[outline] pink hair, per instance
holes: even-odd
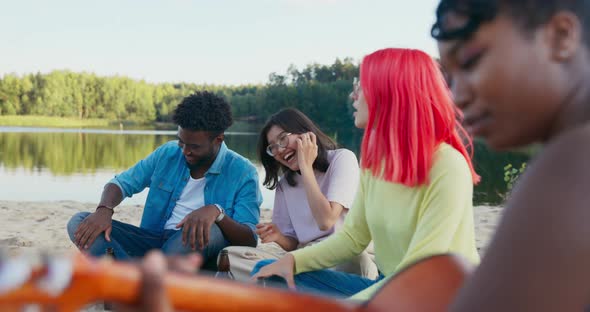
[[[472,140],[461,125],[462,113],[455,107],[443,76],[434,60],[424,52],[417,50],[390,48],[376,51],[363,59],[360,70],[360,83],[368,108],[368,120],[361,148],[361,168],[370,169],[373,175],[389,181],[411,186],[427,184],[429,172],[433,164],[433,156],[438,146],[443,142],[452,146],[464,156],[471,171],[473,183],[479,182],[480,178],[474,170],[466,145],[471,146]]]

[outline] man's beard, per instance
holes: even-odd
[[[193,164],[190,163],[186,161],[185,162],[186,165],[190,171],[197,170],[201,167],[202,163],[202,161],[198,161],[197,163]]]
[[[192,164],[185,160],[186,165],[191,171],[200,169],[204,166],[211,165],[215,158],[216,154],[217,153],[212,152],[212,153],[199,159],[198,159],[196,163]]]

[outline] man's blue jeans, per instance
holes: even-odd
[[[380,274],[376,280],[372,280],[358,275],[342,272],[330,270],[319,270],[309,272],[301,273],[294,276],[294,280],[298,291],[324,295],[341,298],[349,297],[369,287],[383,279],[383,275]],[[263,267],[276,261],[275,259],[260,260],[252,270],[251,275],[255,274]],[[270,284],[279,285],[285,285],[285,281],[282,277],[276,277],[269,278]]]
[[[165,230],[162,232],[157,232],[141,228],[114,220],[112,222],[111,242],[106,241],[103,233],[100,234],[89,248],[88,251],[92,256],[101,256],[105,254],[107,248],[112,247],[117,260],[127,260],[131,258],[143,257],[149,250],[156,249],[160,249],[163,253],[168,255],[179,254],[186,254],[194,252],[188,243],[185,247],[182,243],[182,230]],[[196,250],[202,254],[205,261],[215,259],[220,251],[229,245],[218,226],[213,224],[210,231],[209,244],[202,250]],[[81,223],[91,213],[87,212],[80,212],[73,216],[67,224],[67,228],[70,239],[74,242],[74,234]]]

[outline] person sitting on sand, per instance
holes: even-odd
[[[547,0],[514,1],[502,0],[442,0],[432,34],[437,38],[442,61],[449,74],[456,103],[464,110],[467,130],[483,139],[492,148],[499,150],[521,147],[534,142],[544,142],[544,147],[521,177],[506,205],[503,217],[481,263],[464,286],[449,311],[583,311],[590,303],[590,280],[588,266],[590,262],[589,203],[590,169],[587,164],[590,157],[590,91],[587,82],[590,78],[590,7],[586,1]],[[163,287],[146,288],[145,295],[164,294]]]
[[[467,130],[484,141],[494,150],[509,150],[542,141],[544,147],[534,157],[514,188],[506,204],[501,221],[481,263],[463,287],[450,311],[582,311],[590,305],[590,228],[587,223],[590,218],[590,168],[588,164],[590,157],[590,17],[590,2],[580,0],[537,0],[519,1],[497,0],[442,0],[438,6],[436,23],[432,30],[433,37],[437,39],[442,62],[449,75],[456,104],[464,111]]]
[[[229,149],[224,142],[224,132],[232,123],[231,106],[223,99],[207,91],[195,93],[183,99],[174,111],[173,120],[178,126],[178,140],[165,143],[131,168],[116,176],[105,186],[100,202],[95,211],[78,213],[72,217],[67,226],[69,236],[79,249],[95,256],[103,255],[108,247],[112,247],[116,258],[142,257],[150,249],[160,249],[166,254],[183,254],[199,251],[206,261],[216,258],[220,250],[230,245],[256,246],[255,226],[259,221],[259,207],[262,201],[256,169],[248,160]],[[120,222],[112,219],[116,207],[124,198],[140,192],[147,186],[149,190],[140,227]]]
[[[342,148],[338,148],[336,143],[319,129],[310,119],[297,109],[287,107],[271,116],[261,130],[258,142],[258,156],[266,172],[264,185],[275,192],[272,214],[272,222],[257,225],[257,231],[262,243],[273,243],[278,244],[262,245],[257,248],[232,246],[226,248],[229,254],[232,272],[237,280],[248,281],[255,264],[261,259],[278,259],[287,251],[291,251],[326,239],[341,227],[358,188],[359,174],[358,160],[352,151]],[[373,279],[379,274],[369,252],[365,251],[350,261],[333,269],[356,274]]]
[[[320,243],[288,253],[278,261],[264,260],[257,264],[255,278],[278,276],[283,277],[291,288],[341,297],[356,295],[354,299],[368,299],[384,282],[384,277],[390,277],[417,260],[436,254],[451,252],[461,255],[474,264],[479,262],[479,255],[476,251],[472,201],[473,185],[480,179],[474,170],[463,139],[468,138],[456,119],[459,114],[454,106],[444,79],[435,61],[422,51],[405,49],[382,49],[366,56],[360,65],[360,83],[353,88],[355,126],[365,129],[361,152],[361,182],[353,205],[341,230]],[[383,276],[374,280],[341,272],[322,270],[348,260],[362,252],[373,239],[376,263]]]

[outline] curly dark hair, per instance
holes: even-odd
[[[278,186],[279,174],[284,173],[288,184],[291,186],[296,186],[295,176],[296,172],[281,164],[272,157],[266,153],[266,148],[269,143],[267,139],[267,135],[271,127],[275,125],[280,127],[285,131],[295,134],[300,134],[308,132],[312,132],[316,135],[318,148],[318,155],[313,164],[313,169],[322,172],[326,172],[329,166],[327,151],[337,149],[338,145],[334,140],[324,133],[304,114],[300,111],[294,108],[286,108],[270,116],[260,133],[258,143],[258,156],[265,170],[266,174],[263,185],[272,190]]]
[[[567,10],[577,15],[582,21],[585,32],[584,37],[584,42],[588,45],[590,42],[590,32],[588,32],[590,17],[590,3],[584,0],[522,0],[518,1],[510,0],[440,0],[436,13],[436,21],[432,28],[431,33],[432,37],[440,41],[453,40],[457,39],[462,40],[466,40],[478,29],[481,24],[491,21],[500,13],[506,13],[514,19],[521,30],[527,33],[545,23],[556,13],[561,10]],[[450,29],[445,25],[445,17],[450,11],[467,18],[466,22],[461,26]]]
[[[173,121],[182,128],[193,131],[207,131],[214,135],[221,134],[232,125],[233,119],[230,106],[223,98],[218,96],[213,93],[206,91],[196,92],[184,98],[176,108],[173,114]]]

